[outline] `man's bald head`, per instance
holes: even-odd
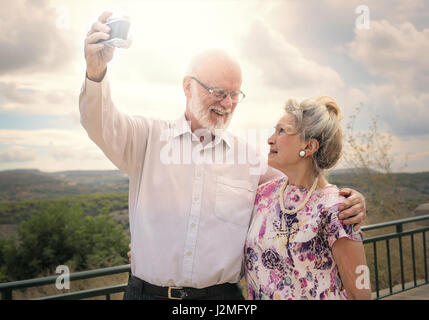
[[[207,49],[194,56],[190,62],[187,71],[187,76],[193,76],[202,80],[202,81],[206,80],[207,81],[211,80],[215,81],[220,78],[223,79],[228,79],[231,81],[239,81],[241,87],[241,79],[242,75],[240,66],[237,60],[225,51],[217,49]]]

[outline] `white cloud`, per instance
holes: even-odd
[[[393,83],[402,89],[426,90],[429,86],[429,59],[426,58],[429,51],[429,28],[419,32],[410,22],[406,22],[398,26],[394,26],[387,21],[372,21],[370,30],[356,30],[355,40],[348,45],[348,52],[351,57],[366,67],[370,74],[380,76]]]
[[[354,90],[361,93],[359,98],[375,114],[379,115],[382,122],[386,123],[394,134],[403,135],[410,135],[428,133],[429,113],[427,112],[429,105],[429,95],[427,91],[429,84],[429,61],[426,56],[429,49],[429,28],[419,32],[411,23],[407,22],[397,26],[392,25],[387,21],[372,21],[370,30],[356,30],[356,35],[354,40],[346,46],[351,57],[360,63],[374,76],[383,79],[384,83],[377,82],[362,85]]]
[[[60,115],[68,114],[72,109],[77,108],[78,94],[78,88],[71,90],[68,88],[55,88],[59,85],[54,85],[49,91],[41,90],[38,86],[18,84],[14,82],[0,82],[0,110],[10,112],[14,112],[24,114],[37,114]]]
[[[49,6],[49,1],[31,1],[18,0],[14,1],[0,1],[0,11],[2,15],[0,22],[0,48],[0,74],[20,72],[27,72],[40,71],[49,72],[54,68],[59,69],[70,61],[74,55],[73,46],[66,39],[64,31],[56,28],[56,13],[54,8]]]
[[[17,162],[27,162],[35,159],[35,154],[33,150],[29,150],[29,149],[17,146],[12,146],[12,147],[2,150],[0,150],[0,163]]]
[[[53,144],[64,147],[76,145],[86,146],[91,145],[91,142],[83,129],[78,131],[51,129],[29,130],[5,130],[0,129],[0,140],[5,146],[16,145],[28,147],[48,147]]]
[[[36,168],[46,171],[53,171],[79,169],[115,169],[114,165],[109,161],[103,153],[89,138],[83,129],[75,131],[52,129],[43,129],[41,130],[0,130],[0,140],[5,147],[0,152],[0,170],[16,168],[19,163],[19,168]]]
[[[314,91],[324,92],[341,88],[344,84],[339,74],[334,70],[328,66],[321,65],[315,61],[307,58],[299,49],[285,40],[280,33],[272,29],[262,21],[255,21],[250,27],[246,35],[243,37],[241,45],[241,55],[247,62],[252,64],[259,69],[261,77],[267,85],[285,90],[297,90],[317,93]]]

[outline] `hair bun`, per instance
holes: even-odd
[[[300,107],[299,103],[294,99],[288,99],[284,106],[284,109],[287,111],[294,111],[299,109]]]
[[[328,112],[333,112],[338,118],[340,115],[340,109],[336,102],[332,97],[328,96],[321,96],[317,98],[316,101],[326,106]]]

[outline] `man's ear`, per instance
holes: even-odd
[[[190,99],[192,95],[191,90],[191,77],[187,76],[186,75],[183,79],[183,88],[185,95],[187,99]]]

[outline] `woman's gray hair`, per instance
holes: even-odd
[[[329,169],[335,165],[341,157],[342,145],[341,114],[338,106],[333,98],[326,96],[322,96],[316,99],[306,99],[299,104],[295,99],[289,99],[286,103],[284,108],[287,113],[295,117],[295,128],[289,128],[289,133],[300,134],[301,140],[306,141],[313,138],[319,142],[319,149],[313,155],[314,168],[316,175],[320,174],[322,170]]]

